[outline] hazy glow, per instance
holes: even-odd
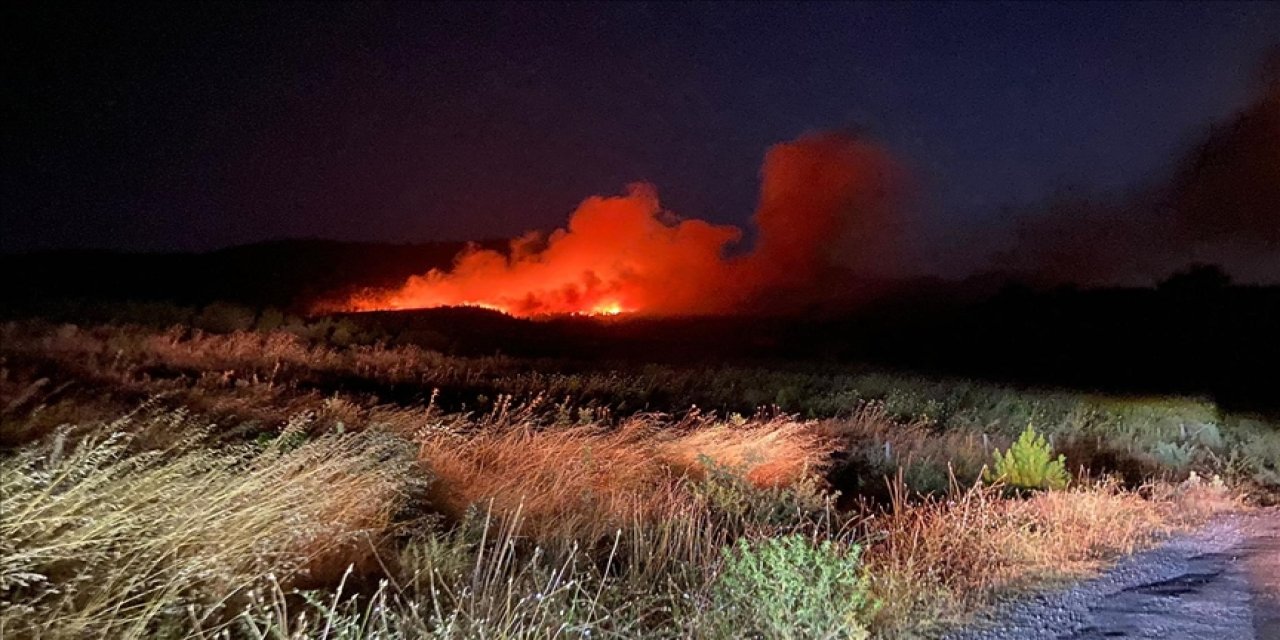
[[[838,253],[842,259],[882,249],[896,213],[897,167],[878,147],[841,134],[820,134],[771,147],[763,166],[760,204],[753,220],[759,234],[753,251],[730,258],[725,251],[744,236],[737,227],[684,218],[662,208],[654,186],[634,183],[623,196],[587,198],[571,215],[566,226],[547,235],[533,232],[512,240],[506,253],[474,247],[458,255],[452,268],[411,277],[399,289],[366,293],[350,299],[348,308],[360,311],[466,306],[487,308],[522,317],[557,315],[688,315],[738,312],[750,305],[767,304],[779,290],[808,296],[829,293],[818,283]]]

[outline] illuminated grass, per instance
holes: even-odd
[[[411,347],[333,347],[284,333],[209,335],[102,327],[86,329],[9,325],[3,328],[5,366],[0,373],[0,436],[12,448],[0,455],[1,632],[16,637],[528,637],[738,637],[745,626],[786,618],[743,620],[740,593],[767,593],[768,580],[725,578],[726,560],[776,573],[788,597],[822,599],[864,583],[867,601],[850,614],[841,633],[895,637],[933,633],[1007,594],[1081,577],[1167,533],[1238,504],[1231,491],[1213,482],[1181,479],[1221,473],[1232,487],[1262,487],[1275,462],[1276,431],[1266,422],[1222,416],[1203,402],[1024,394],[996,387],[864,374],[823,375],[746,369],[693,372],[656,367],[624,372],[548,373],[510,358],[455,358]],[[1030,422],[1065,456],[1071,488],[1019,498],[979,482],[984,467]],[[737,394],[783,381],[823,417],[801,418],[767,407],[756,416],[691,409],[673,414],[637,411],[637,396],[701,399],[708,393]],[[785,575],[790,562],[830,557],[845,562],[821,585]],[[725,550],[742,548],[764,552],[759,564]],[[1106,477],[1121,471],[1138,473],[1134,483]],[[836,624],[814,612],[813,625]]]

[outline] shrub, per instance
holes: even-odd
[[[1164,466],[1179,471],[1187,469],[1191,464],[1195,454],[1195,446],[1183,443],[1157,442],[1152,449],[1152,455]]]
[[[1051,446],[1042,435],[1037,433],[1029,424],[1017,440],[1003,454],[997,450],[994,455],[995,468],[993,472],[989,470],[986,475],[988,481],[1002,481],[1014,488],[1026,490],[1065,488],[1069,481],[1069,476],[1065,468],[1065,456],[1059,454],[1055,460]]]
[[[859,618],[873,609],[868,590],[868,581],[861,570],[859,545],[845,546],[827,539],[816,546],[799,534],[748,542],[744,538],[725,550],[722,569],[710,589],[710,610],[703,624],[704,631],[715,637],[812,638],[865,638],[869,634]]]
[[[230,333],[238,331],[246,331],[253,327],[256,319],[256,313],[251,309],[242,306],[226,303],[216,302],[205,307],[196,317],[193,321],[193,325],[210,332],[219,333]]]
[[[704,454],[700,459],[707,472],[701,481],[689,485],[697,505],[728,530],[739,532],[783,530],[820,519],[835,497],[823,491],[814,478],[805,478],[790,485],[757,485],[748,480],[749,469],[746,465],[730,466],[718,463]]]
[[[255,323],[254,330],[261,332],[267,332],[279,330],[285,326],[287,319],[283,312],[278,309],[272,307],[263,310],[259,315]]]

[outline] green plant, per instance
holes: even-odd
[[[1068,483],[1070,478],[1065,468],[1065,456],[1059,455],[1054,459],[1052,446],[1029,424],[1016,441],[1003,454],[997,450],[994,454],[994,471],[990,470],[985,474],[988,481],[1002,481],[1013,488],[1026,490],[1049,489],[1063,489]]]
[[[914,491],[925,494],[942,494],[949,490],[952,482],[946,464],[935,460],[925,459],[907,461],[901,468],[904,482]]]
[[[823,492],[812,477],[806,477],[791,485],[757,486],[747,479],[746,465],[730,466],[718,463],[703,454],[698,460],[706,472],[706,477],[690,486],[696,502],[730,530],[743,531],[753,529],[775,530],[791,528],[820,517],[833,497]]]
[[[808,638],[835,638],[858,639],[867,637],[867,630],[860,620],[874,609],[869,593],[869,583],[861,568],[859,545],[846,546],[827,539],[816,545],[801,535],[789,535],[750,542],[742,538],[725,550],[722,569],[710,588],[710,608],[703,623],[707,634],[717,637],[759,637],[773,639]]]
[[[1179,471],[1187,469],[1191,464],[1195,454],[1195,446],[1184,443],[1162,442],[1156,443],[1152,449],[1152,455],[1164,466]]]

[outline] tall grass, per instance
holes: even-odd
[[[456,517],[472,505],[486,503],[502,514],[521,509],[526,528],[537,530],[544,537],[595,540],[634,520],[648,521],[668,517],[674,503],[689,499],[690,478],[702,478],[712,467],[729,467],[754,486],[794,485],[822,471],[833,446],[810,425],[782,420],[739,425],[700,421],[693,425],[664,425],[652,417],[635,417],[616,427],[578,426],[540,430],[525,425],[461,434],[419,434],[420,457],[429,464],[438,482],[433,493],[433,504]]]
[[[5,500],[0,526],[3,562],[0,566],[0,590],[6,603],[0,615],[0,629],[19,637],[145,637],[172,627],[215,622],[230,604],[269,575],[288,584],[326,583],[351,563],[364,564],[382,544],[410,481],[411,466],[396,443],[373,436],[325,437],[288,452],[247,446],[128,453],[129,436],[118,431],[84,440],[67,451],[56,438],[51,449],[28,449],[0,461],[0,486]],[[189,606],[199,606],[196,620],[188,619]]]
[[[1216,471],[1241,484],[1275,467],[1266,454],[1280,439],[1264,421],[1229,420],[1195,402],[1133,407],[1134,401],[1017,393],[979,385],[862,374],[839,376],[724,368],[702,373],[650,367],[633,372],[537,373],[534,364],[505,358],[462,359],[411,348],[334,347],[279,333],[211,335],[112,328],[53,328],[6,324],[0,378],[0,553],[0,631],[7,637],[399,638],[802,637],[918,637],[959,622],[998,598],[1088,575],[1110,560],[1238,503],[1223,483],[1201,480]],[[1029,424],[1047,435],[1043,449],[1065,454],[1070,488],[1020,496],[983,482],[983,468]],[[769,406],[750,416],[690,408],[668,414],[637,410],[644,398],[694,402],[719,393],[754,397],[756,386],[788,385],[825,418],[801,418]],[[1133,461],[1136,478],[1110,476]],[[1157,444],[1178,466],[1157,461]]]
[[[433,403],[448,412],[494,414],[511,402],[554,416],[555,422],[616,423],[638,413],[664,412],[682,414],[697,406],[720,415],[789,414],[837,422],[857,420],[856,412],[869,405],[880,407],[896,441],[902,424],[917,432],[911,451],[892,450],[886,457],[894,469],[912,453],[920,464],[908,464],[932,490],[945,490],[946,470],[928,450],[946,450],[932,442],[942,439],[982,455],[956,457],[955,471],[966,479],[979,471],[996,445],[1005,446],[1030,423],[1076,466],[1083,464],[1094,471],[1121,471],[1132,485],[1153,474],[1219,473],[1280,496],[1280,428],[1258,417],[1223,413],[1212,402],[1196,398],[1116,398],[1052,390],[1017,389],[965,380],[926,378],[828,366],[770,368],[714,365],[686,367],[570,363],[551,360],[525,361],[507,357],[455,357],[411,346],[337,345],[282,331],[212,334],[185,328],[157,332],[134,327],[48,325],[10,322],[0,326],[0,341],[10,365],[0,372],[0,393],[11,399],[0,411],[13,417],[0,435],[0,447],[40,438],[61,423],[79,423],[100,413],[125,412],[145,398],[164,393],[191,409],[265,422],[313,408],[332,393],[355,397],[357,412],[368,413],[369,405]]]

